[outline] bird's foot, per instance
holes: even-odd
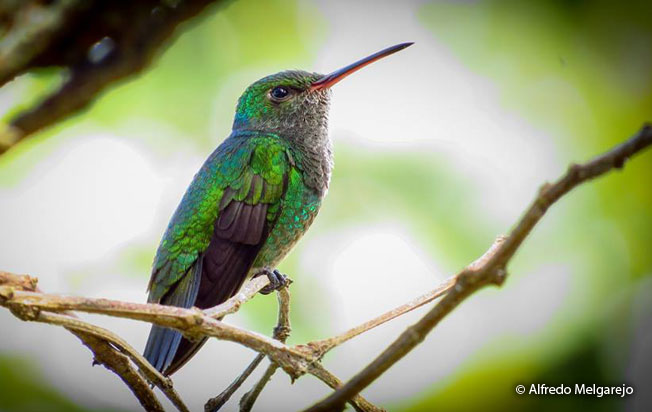
[[[288,277],[276,269],[265,268],[258,273],[254,276],[256,277],[264,275],[268,277],[270,283],[263,288],[260,292],[261,294],[266,295],[278,290],[291,284],[292,280]]]

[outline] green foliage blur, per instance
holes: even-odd
[[[444,380],[427,384],[427,389],[386,406],[392,411],[464,410],[624,410],[625,400],[587,397],[518,397],[513,389],[517,383],[546,382],[553,384],[582,382],[612,384],[625,382],[629,348],[639,325],[633,303],[640,301],[642,287],[652,275],[652,159],[649,152],[628,164],[622,172],[613,173],[572,193],[551,211],[512,262],[505,290],[554,262],[570,262],[573,276],[569,291],[558,312],[544,326],[525,336],[507,335],[488,342]],[[492,82],[499,92],[502,106],[551,136],[561,165],[590,158],[633,134],[652,113],[652,5],[647,1],[633,1],[621,6],[608,0],[460,1],[433,1],[419,6],[416,21],[470,71]],[[192,23],[145,74],[105,92],[88,110],[29,139],[0,158],[0,187],[11,188],[26,178],[37,163],[78,137],[65,132],[107,131],[143,145],[156,159],[171,159],[178,152],[204,156],[229,133],[235,100],[251,80],[285,68],[310,68],[329,32],[329,24],[311,2],[242,1],[212,10]],[[481,207],[484,201],[472,185],[441,155],[409,150],[376,154],[344,141],[335,141],[336,167],[326,203],[308,237],[353,226],[399,218],[430,255],[442,258],[438,263],[450,274],[479,256],[497,235],[508,230]],[[28,361],[4,352],[0,358],[0,411],[55,410],[85,410],[58,394]],[[338,331],[324,314],[324,323],[315,323],[309,308],[332,305],[319,291],[319,285],[300,264],[302,245],[283,262],[281,269],[302,281],[294,283],[291,344],[322,337]],[[115,254],[106,270],[146,281],[158,238],[138,239]],[[4,114],[4,119],[56,86],[60,73],[49,71],[24,77],[13,106]],[[257,298],[243,308],[244,316],[263,333],[275,322],[274,298]],[[92,270],[82,268],[70,277],[82,281]],[[642,307],[650,309],[650,296],[646,296]],[[500,295],[501,289],[481,292]]]
[[[40,377],[35,366],[27,359],[23,359],[19,356],[5,355],[0,356],[0,382],[2,382],[2,399],[0,405],[3,411],[29,412],[40,411],[65,412],[80,412],[89,410],[77,405],[51,389],[45,380]],[[94,412],[100,412],[104,410],[93,409]]]

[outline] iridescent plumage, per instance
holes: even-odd
[[[172,218],[156,253],[149,285],[149,302],[184,307],[208,308],[223,302],[236,293],[246,279],[264,268],[273,269],[305,232],[316,217],[329,184],[333,162],[332,149],[327,130],[331,86],[359,68],[411,45],[404,43],[383,50],[326,76],[302,71],[285,71],[264,78],[250,85],[240,98],[236,110],[232,133],[209,157],[194,178]],[[168,375],[180,368],[206,341],[192,342],[182,337],[181,332],[153,325],[143,354],[155,368]]]
[[[211,154],[193,180],[171,220],[160,244],[154,261],[148,301],[177,306],[207,308],[221,303],[236,293],[246,279],[262,268],[275,267],[311,224],[318,211],[329,181],[332,161],[327,131],[328,90],[308,94],[308,87],[319,75],[304,72],[290,71],[267,77],[253,84],[241,97],[236,114],[233,133]],[[144,355],[158,369],[167,374],[172,373],[193,355],[203,342],[195,343],[185,340],[179,332],[153,325]],[[287,87],[296,94],[291,100],[276,103],[268,98],[269,90],[277,86]]]

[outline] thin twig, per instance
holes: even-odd
[[[258,276],[253,278],[243,286],[241,290],[235,295],[223,303],[208,309],[204,310],[204,314],[215,319],[219,319],[230,314],[237,312],[241,306],[243,304],[258,294],[263,288],[269,284],[269,279],[265,276]]]
[[[244,382],[258,366],[266,356],[259,353],[255,358],[239,376],[222,392],[214,398],[209,399],[204,408],[206,412],[215,412],[219,410],[241,386]],[[288,288],[286,287],[277,292],[278,306],[278,316],[277,325],[274,329],[273,334],[273,338],[279,340],[284,343],[290,332],[289,313],[289,306],[290,296]],[[258,278],[266,279],[266,277],[262,276]]]
[[[240,412],[248,412],[252,410],[254,404],[258,398],[259,395],[275,373],[279,366],[275,363],[270,363],[265,371],[263,375],[257,382],[240,400],[239,406],[240,408]]]
[[[0,285],[8,285],[16,288],[19,290],[29,291],[33,292],[37,291],[37,287],[38,279],[34,277],[27,275],[19,275],[6,272],[0,270]]]
[[[259,353],[247,367],[226,389],[216,396],[207,401],[204,407],[205,412],[215,412],[219,410],[241,386],[259,365],[265,357],[265,355]]]
[[[310,412],[342,410],[346,402],[365,388],[419,344],[438,323],[465,299],[483,287],[490,285],[500,286],[507,276],[506,265],[532,229],[540,220],[550,206],[571,190],[582,183],[599,176],[613,169],[620,169],[629,158],[652,144],[652,125],[646,124],[635,136],[602,155],[583,165],[574,164],[570,166],[566,174],[553,184],[545,184],[540,190],[538,195],[507,238],[502,238],[486,252],[484,256],[462,271],[456,277],[455,286],[420,320],[405,331],[373,361],[344,385],[326,398],[306,410]]]
[[[433,290],[416,298],[410,302],[397,307],[373,319],[359,325],[339,335],[325,339],[311,342],[306,345],[314,352],[316,357],[320,359],[329,351],[335,347],[359,335],[422,306],[429,303],[448,292],[455,282],[455,277],[450,277],[444,281]]]
[[[31,292],[27,290],[20,290],[14,291],[10,304],[28,306],[42,310],[54,312],[77,311],[148,321],[152,316],[163,318],[182,327],[184,323],[194,322],[197,316],[218,319],[237,311],[242,304],[257,294],[262,288],[268,284],[269,280],[264,277],[259,277],[250,281],[243,287],[242,291],[222,304],[202,312],[197,309],[187,309],[164,305],[154,304],[131,303],[108,299],[80,297]],[[164,326],[175,327],[175,325],[166,325]]]
[[[278,321],[273,333],[273,337],[283,343],[285,343],[291,332],[291,327],[289,315],[290,311],[290,296],[289,289],[286,287],[278,291],[277,297],[279,310],[278,311]],[[240,401],[240,412],[249,412],[252,408],[258,397],[266,385],[271,379],[278,367],[277,363],[272,362],[268,367],[263,375],[252,389],[243,395]]]

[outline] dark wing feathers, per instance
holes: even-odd
[[[195,305],[202,309],[219,304],[237,292],[244,280],[267,236],[262,236],[266,231],[267,204],[252,205],[237,201],[233,201],[223,210],[215,224],[213,237],[203,255],[204,267],[200,288]]]
[[[260,243],[267,214],[267,204],[262,203],[254,204],[248,204],[244,202],[236,201],[231,201],[228,206],[221,211],[214,228],[214,237],[238,243],[253,245]]]
[[[253,205],[238,201],[233,201],[223,210],[214,227],[214,234],[207,248],[203,254],[203,270],[198,292],[194,306],[203,309],[215,306],[225,301],[235,294],[240,289],[266,238],[269,229],[266,225],[267,204],[261,204]],[[176,354],[171,364],[164,369],[166,375],[172,374],[187,362],[199,349],[206,342],[205,338],[195,343],[181,337]]]

